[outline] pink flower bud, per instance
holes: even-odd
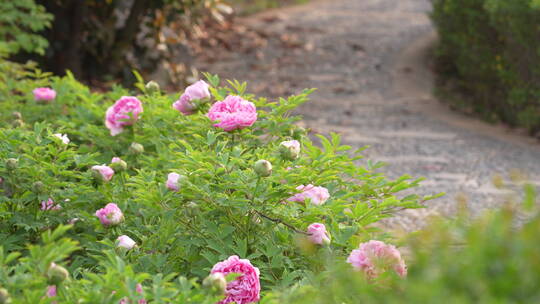
[[[40,88],[37,88],[33,90],[34,98],[37,101],[50,101],[54,100],[56,96],[56,92],[52,89],[44,87]]]
[[[104,165],[95,165],[91,168],[95,173],[95,177],[103,181],[107,182],[111,180],[114,174],[114,170],[108,166]]]
[[[308,230],[309,238],[313,243],[321,245],[327,245],[331,243],[330,237],[328,233],[324,224],[318,223],[314,223],[310,225],[309,226],[307,230]]]
[[[130,238],[131,237],[124,235],[122,235],[117,238],[117,246],[129,250],[135,247],[136,246],[136,242]]]
[[[104,208],[97,210],[95,214],[99,219],[101,223],[105,226],[112,226],[120,224],[124,219],[124,216],[121,210],[119,209],[117,205],[113,203],[108,203]]]
[[[197,107],[193,101],[211,97],[210,96],[209,85],[201,79],[195,83],[187,87],[185,91],[177,101],[173,104],[173,108],[179,111],[185,115],[190,115],[194,113]]]
[[[283,158],[290,160],[294,160],[297,159],[300,153],[300,143],[296,140],[292,140],[290,141],[284,141],[280,143],[279,151]]]

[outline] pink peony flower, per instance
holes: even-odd
[[[179,111],[185,115],[192,115],[196,107],[192,101],[206,98],[210,98],[209,85],[201,79],[195,83],[187,87],[185,91],[177,101],[173,104],[173,108]]]
[[[179,182],[180,175],[176,173],[170,173],[169,172],[168,177],[166,184],[167,188],[172,191],[178,191],[179,189],[179,185],[178,180]]]
[[[57,296],[57,292],[56,287],[55,285],[51,285],[47,287],[47,289],[46,296],[50,298],[50,297],[54,297]]]
[[[60,139],[63,143],[67,145],[68,144],[70,143],[70,139],[68,138],[67,134],[55,133],[57,134],[52,134],[56,137]]]
[[[54,210],[59,210],[63,208],[58,204],[54,204],[56,203],[51,199],[53,198],[50,198],[46,201],[42,201],[41,204],[41,210],[45,211]]]
[[[328,191],[326,188],[322,187],[313,186],[312,184],[308,184],[307,186],[301,185],[296,188],[298,190],[303,192],[296,194],[288,199],[289,201],[298,202],[303,202],[307,199],[310,199],[311,203],[318,205],[322,205],[328,200],[330,196]]]
[[[111,163],[118,163],[122,162],[122,159],[118,157],[113,157],[111,161]]]
[[[221,273],[224,275],[231,273],[237,273],[242,275],[227,284],[225,299],[221,300],[218,304],[225,304],[233,302],[239,304],[243,304],[257,302],[260,297],[260,292],[259,269],[252,266],[249,260],[245,259],[241,259],[237,256],[231,256],[226,260],[218,263],[213,266],[211,273]]]
[[[103,180],[106,181],[110,181],[115,173],[113,169],[108,166],[104,165],[93,165],[91,169],[99,173]]]
[[[219,121],[213,126],[221,128],[225,131],[231,131],[251,126],[257,119],[257,114],[255,105],[251,102],[245,100],[238,96],[229,95],[223,101],[219,101],[212,105],[207,115],[207,117],[214,121]]]
[[[112,136],[115,136],[123,132],[123,126],[133,125],[139,118],[139,114],[143,112],[143,108],[140,100],[135,97],[129,96],[123,96],[118,100],[106,111],[105,122],[106,127],[109,129]]]
[[[394,270],[399,276],[404,277],[407,273],[407,268],[403,259],[402,258],[400,253],[395,246],[386,244],[382,241],[372,240],[368,242],[360,244],[358,249],[353,250],[347,259],[347,262],[351,264],[356,270],[363,271],[370,279],[374,278],[390,269]]]
[[[113,203],[108,203],[104,208],[97,210],[95,214],[99,219],[101,223],[105,226],[109,226],[116,225],[120,224],[124,219],[123,213],[122,212],[118,207],[117,205]]]
[[[128,236],[126,235],[122,235],[117,238],[117,246],[120,247],[124,248],[128,250],[129,250],[135,247],[136,246],[136,242]]]
[[[321,245],[325,244],[329,244],[331,240],[329,235],[324,224],[318,223],[314,223],[310,225],[309,224],[308,230],[307,228],[309,234],[309,238],[313,243]]]
[[[37,101],[50,101],[54,100],[56,96],[56,92],[52,89],[44,87],[40,88],[37,88],[33,90],[34,98]]]

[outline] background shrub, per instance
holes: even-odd
[[[437,60],[443,83],[451,86],[459,92],[459,97],[452,98],[459,107],[476,112],[491,120],[500,120],[515,126],[523,126],[533,132],[540,131],[540,43],[537,38],[540,34],[539,20],[540,16],[540,6],[538,1],[524,0],[507,1],[503,0],[433,0],[434,7],[432,18],[439,32],[440,42],[437,48]]]

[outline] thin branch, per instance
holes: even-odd
[[[274,222],[283,224],[284,225],[295,232],[300,234],[309,235],[307,232],[301,231],[297,229],[293,226],[292,225],[285,222],[281,219],[277,218],[272,218],[256,210],[254,211],[260,216],[266,219]]]

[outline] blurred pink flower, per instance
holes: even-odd
[[[117,157],[113,157],[111,161],[111,163],[119,163],[123,160],[121,158]]]
[[[45,87],[41,87],[43,88],[37,88],[33,90],[34,98],[37,101],[51,101],[55,99],[56,95],[56,94],[55,90]]]
[[[313,243],[321,245],[325,244],[329,244],[331,242],[330,237],[328,233],[324,224],[318,223],[314,223],[310,225],[309,226],[307,230],[308,230],[309,238]]]
[[[371,241],[360,244],[358,249],[353,250],[347,259],[347,262],[351,264],[356,269],[364,272],[370,279],[378,277],[381,274],[391,269],[395,271],[399,276],[403,277],[407,275],[407,268],[403,259],[402,258],[400,253],[395,246],[386,244],[383,241],[372,240]]]
[[[176,173],[172,172],[174,173],[169,173],[168,176],[166,184],[167,188],[172,191],[178,191],[179,189],[179,185],[178,181],[180,177],[180,175]]]
[[[58,204],[54,204],[56,203],[51,199],[53,198],[50,198],[46,201],[42,201],[41,204],[41,210],[47,211],[50,210],[59,210],[63,208]]]
[[[47,289],[46,296],[50,298],[51,297],[53,297],[57,296],[57,290],[55,285],[51,285],[47,287]]]
[[[308,186],[300,185],[296,189],[302,192],[296,194],[288,199],[288,201],[299,202],[303,202],[307,199],[310,199],[311,203],[315,205],[321,205],[325,203],[330,197],[329,193],[327,189],[323,187],[318,187],[311,184],[306,185]]]
[[[259,269],[252,266],[249,260],[245,259],[241,259],[237,256],[231,256],[226,260],[218,263],[213,266],[211,273],[221,273],[225,275],[232,273],[242,274],[234,280],[228,283],[226,289],[226,294],[225,299],[221,300],[218,304],[225,304],[233,302],[240,304],[253,303],[259,301],[260,296],[260,292]]]
[[[123,132],[123,126],[133,125],[139,118],[139,114],[143,112],[143,109],[141,101],[135,97],[131,96],[123,96],[118,100],[106,111],[105,120],[105,126],[109,129],[112,136],[115,136]]]
[[[104,165],[93,165],[91,169],[97,172],[99,172],[100,175],[104,181],[110,181],[115,173],[113,169],[108,166]]]
[[[109,226],[116,225],[120,224],[124,219],[124,216],[122,212],[118,207],[117,205],[113,203],[108,203],[104,208],[97,210],[95,214],[99,219],[101,223],[105,226]]]
[[[221,128],[225,131],[231,131],[251,126],[257,119],[257,115],[256,108],[254,104],[238,96],[229,95],[223,101],[219,101],[213,104],[206,116],[213,121],[219,121],[213,126]]]
[[[52,134],[56,137],[60,139],[63,143],[67,145],[68,144],[70,143],[70,139],[68,138],[67,134],[55,133],[57,134]]]
[[[207,83],[202,80],[200,80],[187,87],[185,91],[177,101],[173,104],[173,108],[181,112],[182,114],[187,115],[193,114],[196,107],[193,101],[210,97],[209,86]]]

